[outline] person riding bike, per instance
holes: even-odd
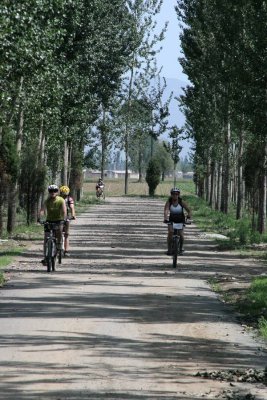
[[[187,219],[191,219],[191,210],[188,205],[184,202],[180,196],[181,190],[175,187],[170,190],[171,195],[165,204],[164,209],[164,222],[184,223],[185,221],[184,208],[187,213]],[[172,255],[172,244],[173,228],[171,224],[168,226],[167,247],[168,245],[167,255]],[[180,255],[184,252],[183,246],[184,240],[184,234],[183,229],[178,231],[180,238]]]
[[[63,225],[59,223],[66,220],[67,216],[67,211],[65,202],[63,198],[58,195],[59,189],[57,185],[53,184],[48,186],[48,196],[39,212],[38,220],[39,222],[44,215],[47,222],[55,222],[59,224],[59,228],[56,232],[57,244],[60,245],[62,238]],[[47,234],[45,231],[44,238],[44,258],[41,262],[45,265],[45,246]]]
[[[98,197],[102,195],[100,194],[102,194],[104,190],[104,186],[105,186],[103,181],[102,178],[99,178],[99,179],[96,185],[96,196]]]
[[[69,237],[70,223],[69,218],[74,219],[76,219],[75,211],[74,202],[73,198],[68,194],[70,194],[70,190],[68,186],[64,185],[60,187],[60,195],[65,201],[66,206],[67,210],[67,220],[64,227],[64,239],[65,237],[64,244],[64,256],[69,256]]]

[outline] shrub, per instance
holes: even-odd
[[[160,182],[160,178],[161,172],[160,166],[157,160],[153,159],[151,159],[148,165],[148,167],[146,173],[146,181],[149,187],[149,194],[150,196],[154,196],[156,188]]]

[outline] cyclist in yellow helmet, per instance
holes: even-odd
[[[68,218],[64,227],[64,239],[65,237],[64,244],[64,256],[68,257],[70,255],[69,250],[69,236],[70,224],[69,219],[76,219],[75,211],[74,202],[73,198],[68,194],[70,194],[70,190],[68,186],[64,185],[60,187],[60,195],[65,201],[67,212],[67,218]]]
[[[67,214],[66,205],[63,198],[59,196],[59,189],[57,185],[53,184],[48,186],[48,197],[45,201],[39,212],[38,220],[46,216],[46,222],[56,222],[60,223],[62,221],[66,220]],[[63,225],[59,225],[60,230],[57,230],[57,240],[60,244],[62,235]],[[45,243],[47,234],[45,231],[44,242],[44,252],[45,250]],[[45,265],[45,257],[41,262]]]

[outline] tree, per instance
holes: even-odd
[[[161,172],[159,164],[157,160],[152,158],[149,162],[148,167],[146,173],[146,181],[149,187],[149,196],[154,196],[156,188],[160,182],[160,176]]]
[[[171,140],[171,144],[170,142],[166,143],[164,141],[164,146],[166,150],[170,155],[173,162],[173,168],[174,186],[176,186],[176,168],[179,161],[179,155],[182,149],[182,148],[179,144],[179,137],[182,133],[182,129],[180,129],[175,126],[174,126],[170,128],[170,131],[169,136]]]
[[[172,172],[173,168],[173,162],[170,153],[169,153],[164,145],[164,142],[157,142],[156,144],[153,158],[157,160],[160,166],[161,172],[161,180],[164,181],[167,173]]]
[[[128,194],[128,177],[129,155],[129,150],[131,130],[130,125],[130,114],[133,100],[139,99],[139,93],[142,97],[144,82],[148,82],[144,85],[147,89],[149,81],[156,75],[155,58],[156,52],[155,47],[157,43],[163,40],[167,24],[158,35],[153,33],[156,25],[154,17],[159,13],[162,4],[162,0],[143,1],[144,0],[134,0],[128,2],[128,8],[134,22],[132,31],[131,44],[132,50],[129,59],[121,93],[123,98],[125,112],[123,122],[123,144],[125,155],[125,194]]]

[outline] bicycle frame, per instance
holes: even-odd
[[[104,191],[104,187],[98,187],[96,190],[96,196],[97,198],[101,198],[101,196],[104,200],[105,196]]]
[[[64,224],[64,221],[60,222],[46,222],[42,223],[44,226],[45,234],[46,232],[45,239],[45,258],[47,265],[47,272],[55,271],[57,257],[58,255],[58,259],[59,263],[61,263],[62,255],[62,245],[63,239],[61,234],[61,241],[58,246],[58,243],[56,233],[59,229],[61,229],[60,225]]]
[[[178,223],[170,222],[169,225],[172,225],[173,229],[172,245],[173,259],[173,268],[176,268],[177,266],[177,261],[178,255],[180,251],[180,235],[179,230],[180,232],[183,228],[184,224],[182,223]]]

